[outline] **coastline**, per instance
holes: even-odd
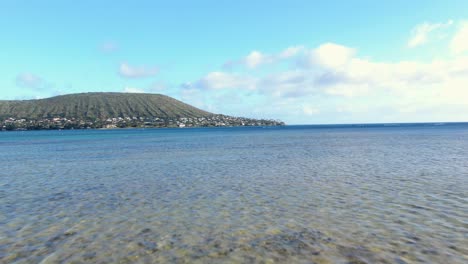
[[[138,128],[179,128],[202,127],[236,127],[259,126],[285,126],[284,122],[276,120],[264,119],[256,119],[240,117],[234,117],[223,115],[213,115],[206,117],[181,117],[177,118],[139,117],[122,117],[102,119],[87,120],[71,118],[50,118],[38,120],[21,118],[22,119],[8,118],[0,122],[0,131],[20,131],[43,130],[68,130],[77,129],[81,130],[92,129],[115,129]]]

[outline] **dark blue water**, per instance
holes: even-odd
[[[270,128],[231,128],[9,132],[0,133],[0,263],[152,263],[156,262],[187,263],[269,263],[468,263],[468,124],[444,124],[291,126]]]

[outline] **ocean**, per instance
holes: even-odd
[[[463,123],[434,124],[342,125],[265,127],[47,131],[0,132],[0,263],[399,263],[468,263],[468,124]]]

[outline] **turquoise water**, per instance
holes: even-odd
[[[468,263],[468,124],[428,125],[414,124],[402,126],[294,126],[271,128],[232,128],[7,132],[0,134],[0,263],[272,263]]]

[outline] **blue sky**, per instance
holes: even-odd
[[[243,116],[281,119],[291,124],[446,121],[468,121],[468,1],[191,1],[12,1],[8,0],[0,2],[0,99],[32,99],[70,93],[107,91],[163,93],[212,112]]]

